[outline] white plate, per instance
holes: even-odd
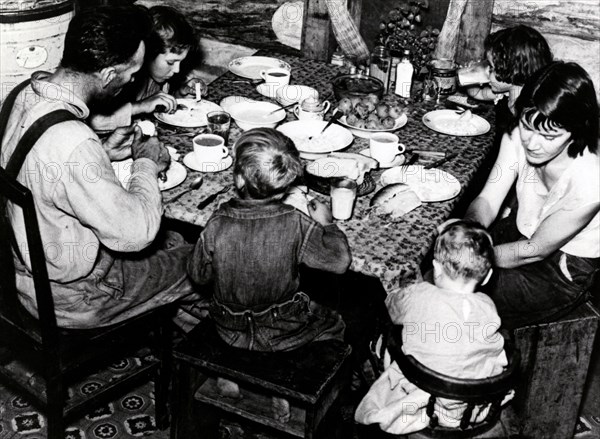
[[[406,114],[402,114],[399,118],[396,119],[394,127],[389,129],[377,129],[377,130],[357,128],[347,124],[346,120],[346,116],[342,116],[339,120],[340,124],[341,123],[349,129],[352,133],[358,137],[369,139],[374,135],[378,133],[385,132],[392,132],[399,129],[404,126],[407,122],[407,118]]]
[[[422,202],[436,202],[449,200],[457,196],[461,190],[461,186],[458,180],[452,175],[438,168],[426,169],[418,164],[405,167],[397,167],[386,170],[380,177],[380,181],[383,186],[395,183],[404,183],[409,185],[417,194]]]
[[[158,181],[160,190],[163,191],[176,187],[184,181],[188,173],[182,164],[172,160],[166,174],[167,178],[165,182],[159,179]],[[121,184],[125,188],[127,188],[131,175],[133,160],[131,159],[125,159],[127,160],[113,162],[111,163],[114,171]]]
[[[467,120],[459,120],[465,113],[457,113],[456,111],[444,109],[432,111],[425,114],[422,119],[423,123],[429,128],[440,133],[457,136],[472,136],[481,135],[486,133],[491,129],[489,122],[477,115],[471,113],[471,117]]]
[[[377,162],[379,163],[379,167],[383,169],[390,168],[401,165],[406,161],[406,157],[401,153],[397,154],[394,158],[395,159],[388,163]],[[365,149],[359,152],[361,154],[367,157],[371,157],[371,154],[370,149]]]
[[[320,154],[327,153],[344,149],[352,143],[353,139],[352,133],[344,127],[333,124],[322,134],[318,135],[323,129],[327,122],[325,121],[300,120],[286,123],[276,129],[292,139],[296,147],[301,153]],[[315,138],[309,141],[309,136],[315,136]]]
[[[219,103],[220,107],[225,111],[229,113],[231,112],[230,110],[233,105],[244,102],[256,102],[258,101],[242,96],[230,96],[223,98]]]
[[[197,162],[194,151],[184,155],[183,162],[188,168],[198,171],[208,173],[214,173],[223,171],[229,168],[233,163],[233,158],[229,155],[224,158],[218,163],[214,162]]]
[[[241,57],[233,60],[228,64],[229,71],[239,76],[249,79],[261,79],[260,72],[271,68],[282,68],[291,71],[291,66],[286,62],[275,58],[259,56],[249,56],[245,57]]]
[[[193,99],[177,99],[177,103],[185,106],[188,108],[175,111],[174,113],[154,113],[154,116],[160,121],[167,124],[178,127],[191,128],[206,126],[207,122],[206,116],[208,112],[215,111],[222,111],[222,108],[218,105],[212,102],[204,100],[198,103]]]

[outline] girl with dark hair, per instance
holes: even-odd
[[[514,27],[506,28],[490,34],[484,42],[485,56],[489,65],[489,71],[490,83],[486,85],[477,87],[470,87],[466,91],[470,97],[480,100],[494,100],[497,105],[500,101],[504,102],[498,108],[499,115],[496,119],[501,119],[502,128],[515,112],[514,105],[524,84],[537,70],[551,62],[553,58],[548,44],[542,35],[536,30],[527,26],[519,25]]]
[[[174,111],[177,105],[176,98],[195,95],[195,83],[200,83],[202,94],[206,94],[207,86],[201,79],[188,75],[179,79],[183,63],[191,58],[195,61],[199,56],[197,39],[191,26],[183,14],[173,8],[165,6],[156,6],[146,11],[152,24],[151,32],[145,40],[145,59],[143,68],[136,76],[136,81],[126,88],[121,95],[117,105],[113,102],[111,107],[101,109],[101,113],[91,117],[91,126],[98,131],[113,130],[118,127],[131,125],[133,116],[154,112],[158,106],[164,107],[167,112]],[[170,95],[171,83],[177,79],[179,87]]]
[[[515,183],[517,204],[509,216],[496,222],[491,229],[495,244],[496,269],[488,293],[496,304],[504,326],[510,328],[532,323],[555,320],[585,300],[595,274],[600,268],[600,162],[597,154],[599,111],[593,84],[585,70],[575,63],[553,62],[536,73],[525,84],[516,104],[516,120],[502,139],[498,158],[483,190],[470,205],[465,216],[488,227],[494,223],[509,191]]]

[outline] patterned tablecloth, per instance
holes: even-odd
[[[404,216],[392,222],[367,213],[370,199],[381,186],[379,180],[382,170],[370,171],[377,184],[375,191],[357,199],[352,219],[338,224],[348,237],[353,257],[351,269],[379,278],[387,292],[391,292],[403,283],[420,277],[419,267],[433,243],[436,227],[449,217],[469,186],[478,170],[492,150],[494,126],[493,106],[486,106],[478,113],[492,124],[492,128],[488,134],[471,137],[459,137],[440,134],[426,127],[421,120],[423,114],[436,108],[433,102],[414,103],[409,109],[408,123],[396,133],[407,148],[452,152],[458,152],[458,156],[440,167],[456,177],[462,185],[461,195],[451,200],[435,203],[426,203]],[[234,196],[234,191],[226,192],[202,211],[195,208],[199,200],[225,186],[232,185],[233,176],[231,168],[218,173],[203,173],[204,183],[200,189],[185,194],[172,203],[168,200],[183,190],[200,173],[189,169],[186,181],[181,185],[163,193],[166,217],[203,226],[219,204]],[[292,84],[305,84],[317,89],[323,99],[334,100],[331,81],[339,72],[338,67],[322,62],[297,58],[292,56],[261,53],[285,60],[292,66]],[[258,100],[271,101],[256,91],[254,86],[231,73],[227,72],[210,85],[207,99],[218,104],[226,96],[244,96]],[[181,154],[180,161],[192,148],[192,139],[202,129],[176,128],[158,123],[159,138],[167,145],[172,146]],[[368,140],[356,137],[347,151],[358,152],[368,147]],[[232,120],[229,143],[229,148],[242,132]],[[290,110],[283,122],[297,120]],[[328,197],[315,194],[323,199],[328,201]],[[419,164],[427,163],[420,160]]]

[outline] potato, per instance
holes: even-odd
[[[361,101],[361,105],[365,106],[368,110],[369,113],[373,112],[376,106],[376,104],[371,101],[368,97],[364,97]]]
[[[395,105],[391,105],[389,111],[389,116],[395,119],[399,118],[403,113],[403,109],[401,105],[399,104],[393,104]]]
[[[353,97],[352,99],[351,97],[352,107],[354,108],[360,103],[361,103],[362,98],[358,97]]]
[[[354,113],[350,113],[347,117],[346,120],[347,124],[351,126],[356,126],[356,124],[359,119]]]
[[[376,108],[377,115],[381,118],[385,118],[389,116],[389,105],[385,104],[379,104]]]
[[[388,117],[383,118],[381,122],[384,129],[392,129],[395,125],[395,119],[392,117],[388,116]]]
[[[353,125],[357,128],[364,129],[366,126],[366,122],[364,120],[358,119],[355,125]]]
[[[376,106],[379,102],[379,100],[378,96],[372,93],[369,94],[365,97],[370,101]]]
[[[353,107],[352,102],[350,98],[344,97],[339,101],[338,106],[338,110],[342,112],[343,114],[348,115],[352,109]]]
[[[364,119],[368,116],[370,111],[369,111],[368,107],[364,105],[360,102],[359,104],[355,106],[354,110],[358,117],[362,119]]]
[[[382,125],[379,120],[367,120],[365,126],[366,130],[367,129],[375,130],[382,129]]]
[[[380,119],[376,113],[374,112],[370,114],[369,115],[366,119],[367,122],[372,121],[374,121],[378,123],[378,124],[380,123]]]

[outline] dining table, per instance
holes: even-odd
[[[454,214],[459,205],[469,201],[465,197],[472,197],[481,182],[481,174],[488,172],[490,158],[494,152],[494,105],[482,103],[478,104],[477,113],[490,123],[491,128],[487,133],[473,136],[460,136],[443,134],[426,127],[422,120],[426,113],[444,107],[444,98],[427,101],[413,101],[406,108],[408,122],[395,132],[408,151],[414,149],[457,154],[439,167],[455,177],[461,185],[460,193],[452,199],[438,202],[427,202],[398,218],[374,214],[369,205],[374,195],[382,186],[380,179],[383,169],[371,170],[370,176],[377,187],[371,193],[357,197],[351,219],[336,222],[340,229],[346,234],[352,254],[351,270],[378,278],[388,294],[409,283],[421,279],[421,265],[428,255],[436,236],[436,228]],[[163,192],[164,217],[202,227],[220,204],[235,196],[235,190],[230,190],[217,196],[215,200],[202,209],[197,208],[198,202],[210,195],[233,185],[233,166],[219,172],[199,172],[188,168],[186,179],[182,184]],[[256,54],[283,60],[291,66],[291,84],[307,85],[317,90],[322,100],[330,100],[335,108],[335,99],[331,81],[342,72],[343,67],[319,61],[263,50]],[[208,96],[202,97],[217,104],[225,97],[236,96],[276,103],[256,90],[256,84],[228,71],[209,84]],[[166,145],[175,148],[179,162],[193,150],[192,138],[202,132],[205,128],[184,128],[157,123],[158,138]],[[344,152],[359,152],[369,148],[369,139],[356,136]],[[232,119],[228,145],[230,149],[242,132]],[[203,183],[198,189],[187,192],[178,197],[199,174],[203,176]],[[282,124],[297,119],[290,107]],[[311,195],[327,203],[331,200],[326,195],[311,191]],[[427,164],[435,159],[420,158],[418,164]]]

